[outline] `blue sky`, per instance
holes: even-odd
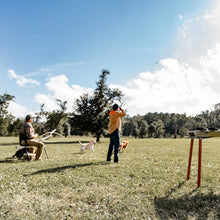
[[[218,92],[213,90],[218,82],[212,78],[218,78],[219,71],[217,62],[211,65],[216,65],[214,72],[210,66],[211,59],[215,60],[218,55],[219,24],[218,19],[218,2],[213,0],[188,0],[184,1],[174,0],[92,0],[40,0],[36,1],[30,0],[16,0],[12,1],[0,1],[0,94],[8,93],[15,96],[15,101],[10,107],[10,111],[17,117],[40,109],[40,104],[44,103],[47,110],[57,108],[55,99],[67,100],[71,110],[75,99],[85,92],[91,92],[96,86],[95,82],[103,69],[108,69],[110,73],[107,82],[111,88],[120,88],[125,94],[124,102],[129,115],[144,114],[150,111],[196,114],[211,107],[213,103],[219,102]],[[206,94],[206,100],[198,99],[200,90],[203,85],[207,86],[207,79],[210,85],[205,89],[214,97],[210,100]],[[203,73],[200,82],[192,83],[201,72]],[[178,95],[171,99],[176,91],[179,91]],[[214,52],[211,58],[208,51]],[[203,58],[203,65],[200,64]],[[182,98],[182,93],[186,94]],[[163,95],[170,96],[165,98]]]

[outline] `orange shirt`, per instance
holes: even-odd
[[[109,134],[113,133],[117,128],[120,132],[121,128],[121,117],[123,117],[127,114],[126,113],[122,108],[120,113],[120,111],[114,111],[112,110],[109,115],[109,121],[108,132]]]

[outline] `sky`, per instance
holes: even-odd
[[[68,111],[73,112],[75,100],[85,93],[92,94],[103,68],[110,71],[107,80],[109,88],[119,88],[124,94],[122,102],[129,116],[143,115],[149,112],[177,113],[195,116],[205,110],[213,110],[215,104],[220,103],[220,2],[216,0],[187,0],[183,1],[175,0],[86,0],[20,0],[6,1],[0,0],[0,96],[6,93],[15,96],[9,106],[8,111],[16,117],[23,117],[27,114],[40,111],[40,106],[44,103],[44,110],[51,111],[58,109],[57,100],[67,101]]]

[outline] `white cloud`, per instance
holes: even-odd
[[[37,94],[35,98],[35,101],[41,104],[45,104],[45,110],[49,110],[47,111],[53,110],[58,108],[57,104],[56,103],[56,99],[58,99],[62,101],[67,101],[67,110],[72,112],[75,100],[85,93],[87,93],[92,94],[93,90],[89,88],[84,88],[77,85],[68,86],[68,78],[64,75],[57,75],[59,76],[51,77],[49,80],[46,84],[46,87],[49,93],[48,95],[41,94]]]
[[[182,21],[183,17],[180,13],[178,16],[180,21],[181,19]]]
[[[182,61],[189,63],[190,65],[197,66],[199,65],[201,55],[207,53],[205,52],[211,48],[214,48],[217,43],[220,43],[220,5],[219,1],[215,1],[210,7],[209,9],[202,14],[190,18],[185,20],[183,15],[181,20],[183,23],[178,32],[177,42],[176,49],[177,47],[176,53],[177,57]]]
[[[70,63],[63,63],[52,65],[47,66],[39,69],[34,72],[24,75],[27,77],[43,74],[47,73],[48,74],[53,73],[57,71],[61,72],[66,71],[71,71],[71,68],[75,66],[84,64],[84,62],[74,62]]]
[[[131,115],[140,114],[144,114],[148,112],[162,112],[187,113],[187,115],[193,114],[194,115],[206,110],[211,110],[213,105],[220,102],[220,30],[220,4],[217,0],[209,10],[202,14],[201,14],[184,21],[184,15],[179,15],[179,19],[183,22],[178,34],[178,42],[176,52],[176,58],[168,58],[160,61],[161,67],[153,72],[144,72],[139,74],[138,78],[130,80],[125,86],[115,85],[111,85],[111,87],[116,87],[122,90],[125,94],[124,101],[129,114]]]
[[[41,94],[37,94],[35,97],[35,101],[41,105],[44,104],[44,109],[48,111],[52,111],[56,109],[58,109],[58,105],[55,102],[53,98],[54,97],[52,97],[48,95]]]
[[[10,113],[16,117],[21,118],[23,118],[25,115],[29,114],[29,113],[26,107],[22,105],[20,105],[13,101],[10,101],[9,104],[8,109],[7,109],[9,113]]]
[[[20,75],[16,74],[14,70],[10,69],[8,71],[9,78],[14,79],[16,79],[16,84],[21,87],[24,87],[25,85],[26,84],[30,84],[39,85],[41,84],[37,81],[30,78],[27,78],[23,76],[18,76]]]
[[[131,115],[140,114],[145,114],[148,112],[161,112],[178,113],[197,114],[205,110],[209,110],[212,106],[220,101],[220,63],[218,62],[220,59],[220,46],[218,43],[214,48],[209,50],[206,55],[200,58],[200,68],[196,69],[185,63],[181,63],[176,59],[171,58],[162,60],[160,62],[162,68],[153,72],[141,72],[138,78],[130,80],[125,86],[115,85],[111,85],[111,88],[119,88],[125,93],[124,101],[129,114]]]

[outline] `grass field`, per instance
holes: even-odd
[[[95,152],[89,151],[80,155],[80,147],[77,141],[89,141],[88,137],[74,137],[61,139],[50,139],[53,143],[47,144],[47,151],[50,159],[46,160],[45,152],[43,156],[43,162],[26,162],[8,158],[15,153],[18,138],[0,138],[0,219],[70,219],[220,219],[220,138],[203,139],[201,187],[197,188],[197,168],[198,140],[195,139],[190,180],[186,181],[189,151],[190,139],[135,139],[129,138],[129,145],[126,151],[120,154],[120,164],[106,163],[106,157],[109,140],[103,138],[95,147]]]

